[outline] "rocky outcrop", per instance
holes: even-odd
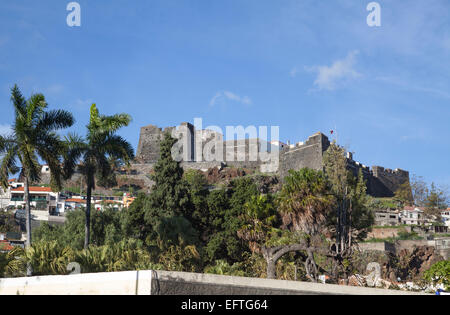
[[[435,249],[434,247],[428,246],[421,246],[415,248],[411,250],[403,249],[398,254],[398,264],[397,273],[400,278],[406,280],[414,280],[422,277],[423,273],[427,270],[434,264],[439,261],[444,260]]]

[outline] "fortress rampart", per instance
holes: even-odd
[[[177,127],[170,127],[163,129],[153,125],[149,125],[141,128],[139,143],[133,168],[139,173],[147,173],[159,159],[160,144],[165,132],[170,132],[178,136],[182,145],[181,155],[183,168],[190,169],[206,170],[210,168],[226,165],[231,167],[252,169],[264,173],[277,173],[282,180],[291,169],[296,170],[306,167],[317,170],[323,170],[323,155],[330,145],[328,137],[319,132],[311,136],[304,142],[300,142],[295,145],[287,145],[277,141],[276,144],[257,138],[224,141],[224,137],[221,133],[211,130],[196,130],[191,123],[183,123]],[[377,197],[392,197],[401,184],[409,181],[409,172],[399,169],[393,170],[377,166],[371,168],[353,160],[352,153],[347,153],[347,166],[356,176],[361,169],[367,184],[367,192],[371,195]]]

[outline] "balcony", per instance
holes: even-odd
[[[43,201],[47,201],[47,197],[32,197],[34,196],[30,197],[30,202]],[[20,202],[24,201],[24,197],[13,197],[12,196],[11,201],[22,201]]]

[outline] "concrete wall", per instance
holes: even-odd
[[[19,294],[32,295],[38,294],[43,295],[94,295],[98,294],[107,295],[148,295],[152,294],[171,295],[308,295],[399,295],[418,294],[410,292],[359,287],[355,287],[292,281],[262,279],[177,272],[158,271],[152,275],[152,271],[131,271],[125,272],[71,275],[67,276],[54,276],[6,279],[0,279],[0,295],[15,295]]]
[[[373,228],[371,232],[368,233],[367,239],[378,238],[382,239],[385,238],[392,237],[396,237],[398,236],[398,232],[402,230],[401,229],[395,228]]]
[[[362,251],[383,251],[394,253],[396,252],[396,249],[394,244],[386,242],[377,242],[375,243],[362,243],[358,244],[359,249]]]
[[[126,272],[86,274],[81,274],[61,276],[49,276],[22,278],[0,279],[0,295],[150,295],[151,291],[151,287],[152,271],[128,271]]]

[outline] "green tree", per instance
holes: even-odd
[[[96,184],[94,177],[107,178],[112,171],[111,165],[109,158],[122,161],[126,163],[134,157],[134,151],[130,143],[115,133],[121,128],[127,126],[131,120],[130,116],[126,114],[118,114],[110,116],[100,115],[95,104],[92,104],[90,112],[90,120],[87,126],[87,135],[83,137],[74,134],[70,134],[67,140],[68,152],[65,158],[64,169],[66,178],[70,177],[73,173],[78,163],[78,167],[82,174],[85,180],[87,190],[87,198],[85,222],[85,235],[84,248],[88,247],[90,240],[91,200],[92,192]]]
[[[146,206],[144,218],[147,225],[151,226],[152,233],[147,240],[147,244],[158,242],[158,236],[162,239],[172,238],[168,235],[163,235],[164,231],[170,231],[169,227],[174,228],[176,225],[178,233],[171,233],[172,237],[182,236],[183,229],[185,232],[190,222],[184,217],[189,201],[189,197],[186,183],[183,179],[183,171],[178,162],[173,160],[172,155],[172,147],[177,141],[169,133],[165,133],[164,138],[161,142],[160,147],[160,157],[154,168],[154,172],[150,178],[155,182],[148,197],[148,201],[145,204]],[[188,239],[192,241],[192,230],[189,228]]]
[[[39,181],[41,172],[40,159],[46,162],[49,166],[51,173],[51,183],[52,187],[58,189],[61,185],[61,170],[60,165],[64,147],[63,142],[57,133],[58,130],[72,126],[74,122],[72,114],[63,110],[47,110],[48,105],[43,94],[33,94],[27,101],[24,97],[16,85],[11,90],[12,94],[11,99],[14,108],[15,118],[12,128],[13,134],[5,137],[0,135],[0,155],[2,155],[0,170],[0,179],[2,186],[6,189],[8,186],[8,179],[10,175],[15,174],[20,171],[24,181],[24,195],[26,214],[26,223],[27,237],[26,246],[30,247],[32,243],[29,187],[31,183]]]
[[[319,241],[320,246],[321,235],[326,231],[326,219],[330,214],[332,210],[332,199],[329,193],[327,181],[322,171],[318,171],[306,168],[296,171],[291,170],[286,178],[281,192],[279,198],[279,210],[282,220],[283,228],[288,229],[293,232],[301,232],[304,236],[305,242],[290,244],[283,246],[268,248],[265,251],[265,256],[268,263],[267,277],[274,277],[276,261],[288,252],[293,251],[305,250],[307,253],[307,258],[305,262],[305,269],[308,277],[313,281],[317,281],[318,273],[318,269],[314,255],[314,251],[318,252],[317,246]]]
[[[404,182],[406,183],[401,184],[395,193],[395,198],[398,200],[403,204],[409,205],[413,205],[414,201],[412,191],[411,185],[409,181]]]
[[[271,236],[271,234],[276,226],[279,226],[279,217],[278,217],[273,198],[269,195],[254,195],[244,206],[244,213],[242,216],[242,220],[244,224],[238,232],[240,238],[249,242],[249,246],[252,252],[260,252],[261,247],[265,245],[268,240]]]
[[[187,184],[189,199],[189,204],[186,208],[185,214],[186,218],[190,221],[195,229],[201,232],[201,240],[206,242],[209,231],[209,223],[210,215],[208,207],[208,198],[209,192],[207,179],[202,172],[197,170],[187,170],[183,176]]]
[[[254,196],[258,195],[258,190],[256,184],[249,178],[243,177],[232,180],[228,189],[216,190],[211,193],[208,198],[208,202],[210,214],[211,233],[209,234],[206,249],[209,261],[213,261],[222,259],[232,263],[240,261],[245,253],[249,251],[248,245],[238,237],[238,232],[243,226],[242,216],[244,213],[244,205]]]
[[[122,221],[122,230],[125,236],[131,238],[137,239],[145,241],[149,235],[152,231],[151,226],[146,223],[145,216],[146,211],[149,207],[149,199],[146,194],[140,193],[133,202],[128,209],[123,212]]]
[[[327,182],[322,172],[306,168],[297,171],[290,171],[286,179],[279,197],[279,210],[285,227],[295,231],[301,231],[309,235],[317,234],[323,230],[327,215],[331,212],[332,203],[328,193]]]
[[[427,213],[431,215],[440,215],[440,211],[438,210],[446,209],[448,205],[447,203],[448,199],[448,194],[445,189],[439,187],[433,183],[432,183],[424,203],[426,210]]]
[[[44,242],[49,242],[56,241],[62,246],[67,246],[80,251],[84,246],[85,214],[85,208],[79,210],[71,211],[66,214],[66,221],[64,225],[51,225],[45,222],[33,231],[33,236],[37,241]],[[91,219],[91,244],[98,246],[108,245],[116,243],[123,239],[128,238],[122,230],[122,216],[124,212],[118,211],[108,206],[104,211],[93,211]]]
[[[346,277],[348,268],[344,263],[351,256],[353,245],[358,239],[362,239],[374,221],[373,214],[367,206],[369,199],[366,193],[366,184],[363,175],[362,170],[359,170],[357,178],[348,167],[348,162],[345,153],[345,149],[333,142],[324,154],[324,168],[326,176],[331,188],[330,191],[334,197],[335,201],[335,210],[328,218],[328,225],[333,227],[334,233],[335,245],[332,247],[335,260],[333,275],[337,278],[337,269],[339,265],[344,271]]]
[[[421,176],[413,175],[410,182],[411,189],[413,201],[416,206],[424,206],[426,198],[427,198],[428,190],[427,184]]]
[[[446,291],[450,291],[450,263],[449,259],[444,261],[440,261],[433,265],[430,269],[425,272],[424,276],[425,280],[426,280],[434,284],[434,285],[441,284],[444,286]]]

